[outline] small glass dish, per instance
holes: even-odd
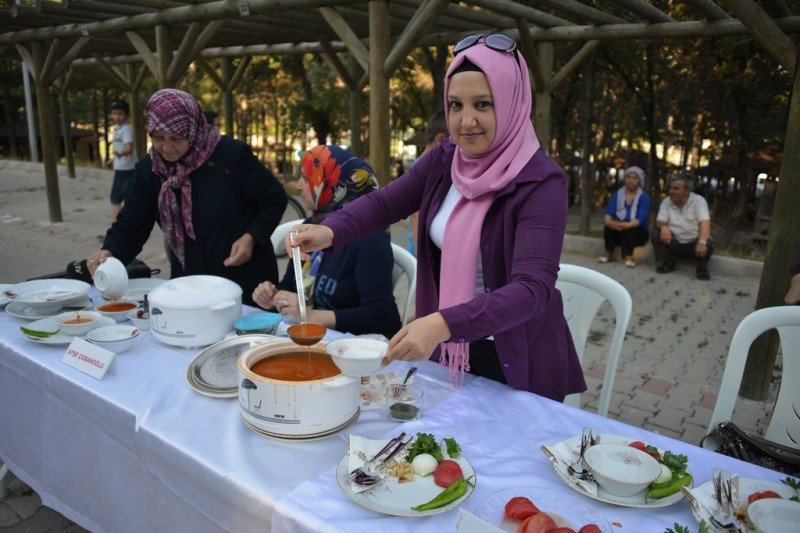
[[[388,386],[386,393],[385,410],[387,417],[392,420],[399,422],[406,422],[419,419],[421,415],[424,392],[420,387],[412,385],[395,383]]]

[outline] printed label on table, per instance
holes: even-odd
[[[116,362],[115,357],[115,353],[76,337],[68,347],[62,361],[68,365],[81,371],[99,380],[103,379],[107,372],[115,373]]]

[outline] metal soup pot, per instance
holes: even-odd
[[[359,394],[360,380],[341,374],[326,378],[306,381],[285,381],[264,377],[251,371],[252,366],[263,359],[278,355],[308,351],[330,357],[323,348],[316,347],[302,348],[289,341],[282,341],[254,346],[241,355],[238,362],[240,414],[247,424],[269,434],[288,437],[310,437],[326,433],[346,424],[357,415],[359,407]]]
[[[223,339],[226,334],[233,330],[233,324],[241,315],[241,301],[242,289],[235,283],[222,277],[202,275],[173,278],[149,292],[150,318],[150,331],[155,338],[165,344],[182,347],[196,347],[210,345]]]

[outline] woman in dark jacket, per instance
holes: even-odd
[[[261,280],[278,280],[277,265],[270,239],[271,234],[279,223],[287,203],[284,188],[243,143],[219,134],[206,120],[195,99],[187,93],[174,89],[156,91],[147,105],[147,128],[153,145],[150,153],[136,164],[134,178],[118,218],[108,231],[102,249],[91,254],[87,262],[91,275],[107,257],[114,256],[126,264],[140,252],[156,222],[162,227],[168,245],[172,277],[200,274],[221,276],[236,282],[243,289],[243,302],[252,305],[251,294]]]

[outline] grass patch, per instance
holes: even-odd
[[[750,296],[750,293],[746,291],[737,290],[736,293],[734,293],[735,296],[740,297],[746,297]]]
[[[698,343],[697,347],[700,349],[702,349],[706,347],[709,344],[707,339],[704,339],[702,342]]]
[[[721,288],[715,292],[717,293],[715,294],[722,295],[727,294],[727,290],[725,288]]]
[[[587,341],[589,343],[597,345],[600,345],[607,335],[606,331],[596,330],[590,330]]]
[[[670,320],[674,323],[676,323],[679,317],[678,313],[677,312],[673,312],[670,316]]]

